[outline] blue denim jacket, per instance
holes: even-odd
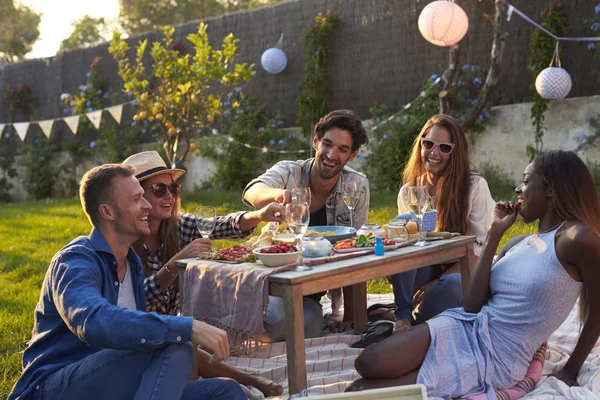
[[[117,274],[117,261],[108,244],[100,232],[94,228],[89,236],[82,236],[72,241],[55,255],[46,274],[41,290],[40,299],[35,309],[32,337],[23,355],[23,374],[15,385],[9,399],[30,399],[51,373],[103,349],[118,349],[138,351],[148,351],[166,344],[190,341],[192,317],[165,316],[146,312],[143,285],[143,267],[134,250],[130,248],[127,256],[136,300],[137,311],[120,308],[117,304],[120,283]]]

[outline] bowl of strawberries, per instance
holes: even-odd
[[[266,267],[278,267],[296,262],[298,260],[299,252],[296,245],[283,242],[270,246],[265,246],[254,249],[253,253]]]

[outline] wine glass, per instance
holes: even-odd
[[[312,268],[303,264],[302,247],[302,239],[308,227],[310,218],[310,208],[307,202],[294,202],[286,205],[286,219],[289,228],[298,242],[298,249],[300,253],[299,258],[299,265],[293,270],[298,271],[304,271],[311,270]]]
[[[348,182],[344,183],[343,190],[343,201],[350,211],[350,226],[353,227],[353,216],[354,210],[358,202],[360,197],[357,182]]]
[[[418,230],[419,238],[415,246],[419,246],[421,247],[428,246],[432,243],[423,240],[422,224],[423,218],[423,214],[429,198],[429,195],[427,186],[409,186],[408,189],[409,207],[412,212],[418,217]]]
[[[213,231],[215,227],[216,223],[216,210],[214,207],[206,206],[200,206],[195,209],[195,213],[197,217],[196,225],[198,230],[203,238],[208,238]]]
[[[307,203],[310,208],[311,204],[311,192],[310,187],[298,187],[291,189],[291,201],[294,202],[298,202],[302,203],[303,202]]]

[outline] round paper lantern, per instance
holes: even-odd
[[[469,24],[467,15],[461,7],[453,2],[440,0],[432,2],[425,7],[421,13],[418,20],[418,26],[419,30],[425,39],[431,43],[438,46],[450,46],[459,42],[465,35],[468,29]]]
[[[264,70],[271,74],[278,74],[284,70],[287,64],[287,57],[281,49],[275,47],[267,49],[262,55],[261,58],[261,64]]]
[[[565,69],[558,67],[548,67],[540,72],[536,79],[535,85],[537,93],[544,99],[563,99],[568,95],[572,87],[572,81],[570,75]]]

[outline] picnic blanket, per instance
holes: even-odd
[[[574,399],[578,400],[589,399],[600,399],[600,342],[598,342],[582,367],[578,380],[581,386],[570,388],[565,384],[548,375],[562,367],[575,346],[579,333],[578,305],[576,304],[566,321],[550,337],[541,379],[536,388],[522,399],[527,400]],[[350,348],[350,344],[361,338],[351,334],[336,334],[306,340],[307,379],[308,387],[306,395],[329,394],[342,392],[348,384],[360,377],[354,369],[354,361],[362,349]],[[288,388],[285,342],[259,346],[251,356],[241,357],[229,357],[226,362],[241,369],[257,373],[280,383],[284,386],[284,394],[283,398],[287,398]],[[368,295],[368,304],[393,302],[393,295]],[[331,312],[331,302],[325,297],[321,300],[326,314]]]

